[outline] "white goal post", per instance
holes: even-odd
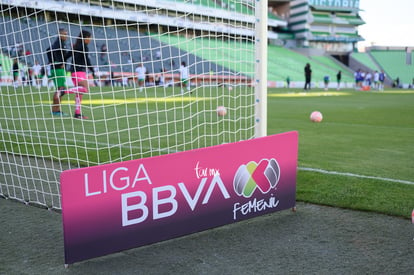
[[[267,122],[267,0],[163,0],[155,1],[133,0],[50,0],[38,1],[16,0],[0,0],[0,106],[0,196],[60,211],[59,175],[63,170],[154,156],[266,136]]]

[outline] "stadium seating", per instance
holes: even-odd
[[[230,71],[225,68],[201,59],[196,56],[174,46],[163,43],[156,39],[139,33],[136,28],[114,27],[102,27],[94,26],[93,28],[89,27],[84,27],[92,32],[94,42],[90,44],[90,58],[93,65],[99,65],[100,71],[109,71],[112,69],[116,71],[129,72],[133,72],[138,63],[143,62],[149,73],[154,72],[160,72],[162,68],[169,71],[178,69],[181,61],[184,60],[191,64],[190,73],[207,73],[212,70],[217,71]],[[47,22],[37,19],[36,24],[31,24],[29,29],[30,22],[8,18],[2,18],[3,22],[0,23],[4,30],[4,35],[0,36],[0,44],[4,52],[14,57],[10,49],[14,48],[21,43],[25,51],[29,50],[31,54],[25,55],[20,55],[19,59],[24,64],[31,66],[36,60],[43,65],[47,64],[45,51],[56,39],[59,28],[66,28],[70,37],[70,44],[74,43],[80,31],[79,25],[54,22]],[[107,53],[103,53],[100,49],[104,43],[108,49]],[[155,56],[156,51],[160,51],[161,55],[158,60]],[[3,67],[4,71],[9,68]]]
[[[194,39],[176,36],[161,36],[157,34],[145,35],[137,32],[136,28],[131,28],[107,26],[94,26],[93,28],[87,27],[93,34],[94,42],[90,44],[90,56],[93,65],[98,65],[100,71],[113,71],[133,72],[138,63],[143,62],[149,73],[158,72],[162,69],[169,71],[176,71],[183,59],[188,63],[191,74],[209,74],[213,72],[223,74],[236,74],[241,71],[252,73],[247,76],[253,76],[254,68],[248,68],[240,66],[251,66],[254,55],[254,45],[250,43],[242,43],[221,38],[200,38]],[[5,35],[0,36],[0,44],[4,48],[9,48],[24,41],[31,41],[24,44],[25,50],[29,50],[31,54],[22,56],[20,60],[30,66],[36,60],[43,64],[47,63],[44,52],[55,39],[59,28],[63,27],[67,29],[73,44],[80,31],[80,25],[55,22],[47,22],[37,18],[35,25],[30,22],[3,17],[9,22],[0,22],[4,29]],[[352,81],[352,76],[346,69],[328,57],[308,57],[283,47],[269,45],[268,50],[268,80],[273,81],[283,81],[289,76],[292,81],[303,81],[303,68],[306,63],[310,63],[313,71],[313,81],[317,82],[322,81],[325,75],[329,75],[333,81],[338,70],[343,70],[343,81]],[[238,61],[231,64],[223,64],[219,60],[229,60],[228,56],[233,60]],[[107,53],[101,52],[101,47],[105,43],[108,49]],[[233,48],[231,52],[223,49]],[[156,57],[157,50],[160,55]]]
[[[273,81],[283,81],[289,76],[292,81],[304,81],[303,70],[306,63],[310,63],[314,73],[313,81],[322,81],[324,76],[329,75],[333,80],[339,70],[343,71],[343,81],[353,82],[353,77],[346,67],[339,65],[329,57],[314,57],[310,58],[291,50],[278,46],[269,45],[268,50],[268,80]],[[243,44],[232,41],[227,41],[215,39],[200,39],[192,40],[179,37],[171,37],[162,41],[184,48],[184,49],[197,55],[201,55],[202,58],[218,63],[222,60],[228,60],[227,56],[231,55],[231,59],[239,61],[232,64],[225,64],[234,71],[240,71],[240,66],[246,66],[254,57],[254,47],[252,43]],[[250,56],[245,54],[246,51],[241,51],[241,47],[249,47]],[[225,49],[231,48],[235,50],[230,52],[217,50],[222,48]],[[254,72],[254,68],[250,68],[246,71]],[[231,46],[227,45],[222,44],[231,44]]]
[[[373,71],[378,70],[376,71],[380,71],[381,70],[374,61],[370,55],[364,52],[354,52],[350,55],[356,60],[372,70]]]
[[[346,67],[340,66],[329,57],[322,56],[320,57],[308,57],[283,47],[275,46],[270,46],[268,50],[269,60],[268,76],[269,80],[285,80],[288,75],[291,81],[304,81],[304,72],[303,70],[306,63],[310,63],[312,70],[312,81],[316,82],[323,81],[323,77],[327,75],[330,76],[332,82],[334,80],[338,71],[342,69],[342,82],[352,82],[352,76]]]
[[[370,53],[371,55],[385,71],[388,77],[394,80],[399,77],[400,83],[411,84],[414,77],[414,66],[411,64],[407,64],[407,53],[403,50],[371,50]]]
[[[230,10],[230,11],[253,16],[255,12],[254,11],[252,7],[242,1],[241,2],[237,1],[225,0],[191,0],[191,4],[202,5],[206,7],[213,8],[220,10],[226,11]],[[278,16],[270,12],[268,12],[268,18],[274,20],[281,20]],[[189,1],[183,0],[178,0],[184,3],[186,3]]]
[[[322,81],[323,77],[327,75],[331,77],[332,82],[335,78],[336,80],[336,75],[338,71],[342,71],[342,81],[348,82],[352,82],[353,79],[347,67],[341,64],[332,57],[328,56],[311,56],[310,58],[314,61],[316,61],[319,63],[313,65],[319,69],[321,73],[318,77],[319,80]]]
[[[212,8],[229,10],[244,14],[253,15],[254,13],[253,9],[249,7],[241,2],[226,0],[217,1],[213,0],[193,0],[192,3],[201,5]],[[183,2],[189,2],[184,0],[179,0]]]

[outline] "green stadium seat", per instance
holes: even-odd
[[[373,71],[378,70],[376,71],[380,71],[380,69],[371,57],[371,56],[364,52],[355,52],[351,54],[352,57],[359,62],[369,68]]]
[[[385,71],[388,77],[394,80],[398,77],[400,79],[400,83],[411,84],[414,77],[414,64],[407,64],[407,53],[403,50],[371,50],[370,53],[372,57],[376,60]]]

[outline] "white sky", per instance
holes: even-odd
[[[359,33],[366,41],[358,43],[358,47],[362,50],[363,47],[372,45],[383,46],[414,46],[414,0],[360,0],[360,14],[366,23],[366,24],[359,27]]]

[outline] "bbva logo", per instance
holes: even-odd
[[[263,159],[258,163],[251,161],[246,164],[241,165],[238,169],[234,177],[233,184],[234,190],[239,196],[243,196],[247,198],[251,197],[256,189],[258,189],[264,194],[268,193],[271,189],[275,188],[279,181],[280,175],[280,168],[278,162],[274,158],[270,159]]]

